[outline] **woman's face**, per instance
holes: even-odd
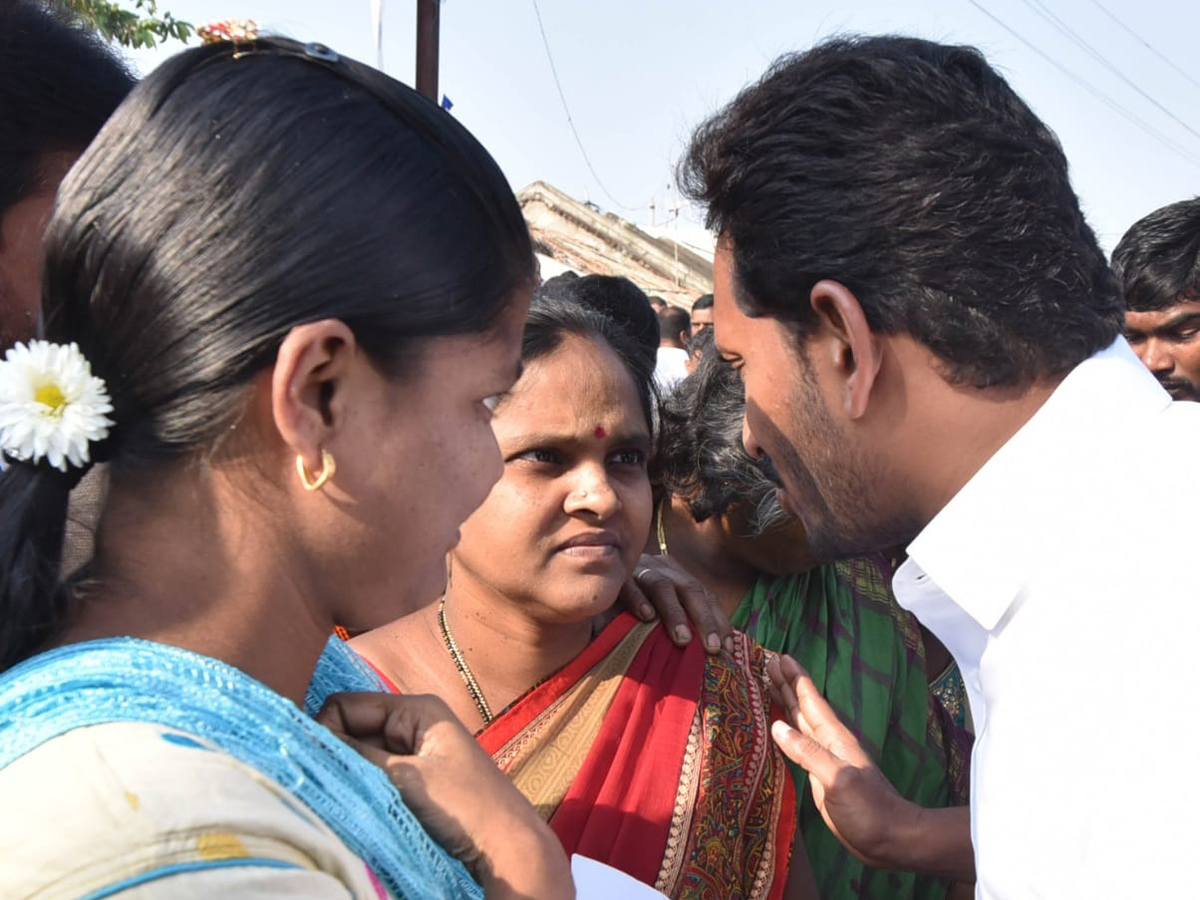
[[[492,428],[492,399],[511,388],[520,370],[520,340],[529,303],[528,290],[515,297],[492,330],[483,334],[433,338],[426,343],[410,373],[398,379],[385,376],[364,379],[366,399],[339,455],[334,487],[345,491],[335,523],[324,533],[320,577],[329,596],[342,596],[337,621],[354,632],[385,624],[435,600],[445,588],[445,556],[457,542],[459,525],[479,506],[502,473],[501,457]]]
[[[568,334],[555,351],[527,364],[521,379],[496,410],[493,424],[504,461],[504,473],[483,504],[462,527],[462,541],[450,557],[453,587],[519,606],[536,620],[564,624],[588,618],[610,607],[638,559],[649,530],[653,502],[646,467],[651,438],[634,381],[615,352],[600,340]]]
[[[787,516],[761,533],[755,529],[753,511],[742,504],[734,504],[721,519],[730,539],[729,548],[736,556],[756,569],[769,575],[780,576],[803,573],[813,568],[818,563],[809,549],[803,524],[797,517]]]

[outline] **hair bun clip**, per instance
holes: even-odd
[[[259,39],[258,25],[252,20],[225,20],[208,24],[200,27],[197,32],[203,44],[232,43],[236,51],[239,44],[253,42]]]
[[[314,42],[309,42],[304,47],[304,53],[308,57],[328,63],[334,64],[338,62],[340,58],[338,53],[322,43]]]

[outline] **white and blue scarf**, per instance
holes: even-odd
[[[377,768],[284,698],[237,669],[219,661],[169,646],[128,637],[65,646],[36,656],[0,675],[0,768],[72,729],[116,722],[146,722],[173,728],[206,740],[274,780],[319,816],[398,898],[465,898],[481,900],[483,892],[463,867],[425,832],[381,769]],[[368,673],[358,669],[359,689],[372,689]],[[339,646],[332,653],[339,658],[351,652]],[[348,656],[339,661],[349,667],[354,661]],[[347,685],[345,670],[336,683]]]

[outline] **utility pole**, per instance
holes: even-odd
[[[438,103],[438,69],[440,0],[417,0],[416,90]]]
[[[384,71],[383,44],[383,30],[384,0],[371,0],[372,27],[375,34],[376,48],[376,66],[380,71]]]

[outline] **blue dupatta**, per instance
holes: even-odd
[[[306,696],[305,709],[310,716],[314,716],[319,712],[327,698],[332,694],[340,692],[387,692],[385,685],[369,664],[343,641],[335,637],[330,637],[317,665]]]
[[[433,841],[409,810],[384,773],[287,700],[232,666],[175,647],[131,638],[114,638],[67,646],[40,654],[0,675],[0,769],[48,741],[73,729],[116,722],[146,722],[173,728],[206,740],[276,781],[322,819],[354,853],[363,859],[397,898],[464,898],[481,900],[483,893],[461,864]]]

